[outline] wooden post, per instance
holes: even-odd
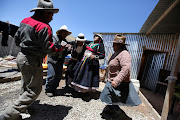
[[[175,57],[172,68],[170,76],[167,77],[168,83],[168,84],[167,88],[164,102],[162,111],[161,116],[161,120],[167,120],[167,118],[169,110],[171,103],[172,96],[174,91],[175,81],[176,83],[178,71],[180,67],[180,34],[179,37],[176,51],[175,56]]]

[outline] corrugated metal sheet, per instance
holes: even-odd
[[[20,50],[21,49],[17,46],[16,45],[13,37],[9,36],[8,42],[8,46],[3,46],[0,44],[0,53],[0,57],[5,57],[3,56],[11,55],[16,57],[18,53]],[[0,43],[1,43],[2,38],[2,34],[0,32]]]

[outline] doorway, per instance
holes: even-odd
[[[166,58],[166,53],[164,52],[152,50],[144,50],[141,61],[140,70],[138,76],[138,80],[140,80],[141,87],[144,88],[154,91],[156,87],[157,82],[159,77],[159,73],[160,69],[163,69],[164,62]]]

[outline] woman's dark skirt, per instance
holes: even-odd
[[[100,96],[101,101],[111,105],[123,105],[132,106],[136,106],[142,103],[140,98],[137,93],[132,82],[123,82],[115,88],[114,89],[111,85],[111,82],[108,81],[105,86],[105,87],[101,93]]]
[[[72,85],[88,91],[94,90],[98,88],[99,86],[99,61],[97,60],[92,59],[94,60],[89,59],[91,58],[87,58],[84,60],[76,63],[75,67],[73,69],[75,70],[74,77],[71,83]]]

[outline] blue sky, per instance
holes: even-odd
[[[50,24],[53,30],[53,35],[63,25],[67,25],[68,29],[72,32],[72,36],[76,36],[80,33],[84,33],[87,40],[93,40],[93,32],[99,32],[118,33],[116,32],[123,33],[138,33],[144,23],[158,2],[160,0],[52,0],[54,4],[54,8],[59,8],[59,12],[53,16],[53,19]],[[18,26],[21,21],[25,18],[33,15],[34,12],[30,12],[31,9],[37,7],[37,0],[1,0],[0,15],[0,21],[7,21]]]

